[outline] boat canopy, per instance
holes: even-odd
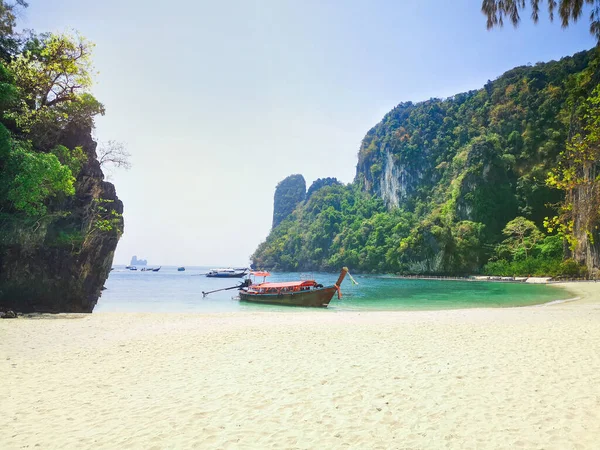
[[[281,282],[278,283],[274,282],[268,282],[253,286],[253,287],[257,288],[272,289],[289,288],[300,287],[307,287],[316,286],[317,283],[313,280],[303,280],[305,281]]]
[[[265,271],[254,271],[250,272],[251,275],[259,277],[265,277],[270,276],[270,273]]]

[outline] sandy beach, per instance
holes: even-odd
[[[213,314],[122,314],[62,315],[0,320],[0,449],[35,448],[233,448],[476,449],[498,448],[595,449],[600,441],[600,283],[564,283],[577,300],[534,307],[415,312],[338,312],[323,310]]]

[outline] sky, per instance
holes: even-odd
[[[129,171],[113,170],[108,175],[124,205],[125,229],[115,255],[114,264],[128,264],[132,255],[147,259],[150,265],[191,265],[244,266],[259,243],[267,237],[272,222],[273,196],[277,183],[290,174],[301,173],[309,186],[316,178],[332,176],[348,184],[354,178],[361,139],[397,103],[443,97],[478,88],[515,66],[557,59],[594,46],[586,18],[565,30],[543,18],[538,25],[532,24],[526,11],[521,26],[487,31],[479,0],[363,0],[231,0],[227,1],[181,0],[172,2],[141,0],[31,0],[19,21],[23,28],[60,32],[76,30],[96,44],[93,61],[97,72],[92,92],[106,106],[106,115],[96,120],[95,138],[102,143],[113,139],[126,145],[133,166]]]

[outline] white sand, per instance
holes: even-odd
[[[577,283],[567,286],[584,299],[550,306],[427,312],[354,312],[314,311],[270,313],[194,314],[124,314],[62,315],[33,319],[0,320],[0,449],[26,448],[239,448],[382,449],[491,448],[598,449],[600,444],[600,283]]]

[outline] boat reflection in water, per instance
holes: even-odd
[[[340,286],[348,271],[348,268],[344,267],[341,271],[340,275],[336,283],[332,286],[324,286],[318,283],[314,280],[308,280],[285,282],[279,282],[273,283],[264,281],[270,274],[267,272],[250,272],[255,277],[263,277],[263,283],[244,283],[239,292],[239,297],[241,301],[295,306],[316,307],[327,307],[333,296],[337,292],[339,298],[341,298],[341,293]]]

